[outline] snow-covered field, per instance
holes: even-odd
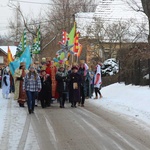
[[[88,101],[100,107],[103,107],[112,111],[119,112],[117,113],[124,114],[131,117],[133,119],[137,119],[148,124],[150,124],[150,87],[148,86],[142,86],[126,85],[123,83],[117,83],[110,85],[101,89],[101,92],[104,98],[96,100],[92,99],[91,99]]]
[[[146,122],[149,126],[150,124],[150,90],[149,86],[147,86],[141,87],[143,86],[124,85],[124,83],[118,84],[120,83],[116,83],[105,87],[103,87],[101,91],[103,96],[103,98],[95,100],[96,99],[91,99],[85,100],[97,107],[102,107],[115,112],[121,115],[125,115],[127,118],[132,119],[135,121],[141,122],[141,125]],[[14,144],[12,143],[16,143],[18,146],[19,138],[22,136],[20,131],[24,130],[23,129],[24,123],[26,119],[28,114],[27,109],[23,109],[18,106],[17,102],[13,100],[7,99],[3,99],[1,93],[0,95],[0,139],[2,146],[8,145],[10,146]],[[11,135],[9,143],[3,143],[3,136],[7,137],[8,135],[8,129]],[[30,129],[30,137],[35,138],[35,135],[33,135],[32,130],[34,129]],[[26,148],[27,150],[31,143],[29,142],[27,146],[26,144]],[[15,147],[11,148],[12,147],[6,147],[9,149],[15,150]],[[13,98],[13,95],[11,95],[11,99]],[[86,108],[86,103],[85,106]]]

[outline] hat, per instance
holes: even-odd
[[[85,60],[80,60],[80,64],[84,64],[85,62]]]
[[[42,66],[40,70],[41,72],[46,71],[46,66]]]
[[[21,62],[20,65],[21,66],[25,66],[25,62]]]
[[[63,64],[62,64],[58,67],[61,68],[65,68]]]
[[[51,57],[46,57],[46,61],[51,61]]]
[[[44,56],[42,59],[42,62],[46,62],[46,58]]]
[[[73,66],[72,69],[73,71],[74,69],[78,70],[78,67],[77,66]]]
[[[35,67],[34,66],[30,66],[29,70],[30,69],[35,69]]]
[[[74,62],[73,61],[72,66],[78,66],[78,63]]]
[[[40,62],[39,61],[35,61],[34,64],[39,64]]]

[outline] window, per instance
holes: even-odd
[[[1,64],[4,63],[4,57],[2,56],[0,56],[0,62]]]

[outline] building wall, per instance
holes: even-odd
[[[0,68],[1,68],[7,65],[7,54],[6,54],[2,51],[0,49]]]

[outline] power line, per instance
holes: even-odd
[[[59,4],[45,3],[37,2],[29,1],[15,0],[9,0],[11,1],[15,1],[23,3],[29,3],[36,4],[49,5],[61,5],[63,4]],[[80,4],[82,5],[79,4],[79,5],[74,4],[76,5],[72,4],[74,6],[94,6],[92,7],[97,6],[99,5],[97,4],[90,5],[88,4],[84,5]]]

